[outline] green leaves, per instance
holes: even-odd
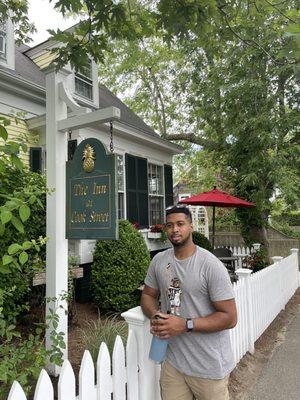
[[[19,208],[19,214],[22,221],[23,222],[25,222],[30,216],[30,208],[25,204],[23,205]]]
[[[23,249],[23,247],[16,243],[11,244],[8,248],[8,254],[11,255],[12,255],[18,252]]]
[[[13,217],[11,212],[8,210],[4,208],[3,209],[2,207],[0,216],[2,224],[4,225],[9,222],[12,218]]]
[[[16,155],[15,154],[11,154],[11,156],[10,156],[12,164],[16,166],[19,170],[22,170],[23,168],[23,163],[20,158]]]
[[[13,225],[20,233],[24,233],[24,227],[21,221],[17,217],[13,216],[12,215],[11,221]]]
[[[2,257],[2,261],[3,265],[7,265],[11,263],[12,261],[13,263],[13,257],[9,255],[5,255]]]
[[[28,255],[24,250],[19,256],[19,261],[21,265],[25,264],[28,260]]]
[[[8,133],[5,127],[1,125],[0,126],[0,138],[1,138],[5,141],[6,141],[8,137]]]

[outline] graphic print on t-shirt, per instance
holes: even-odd
[[[176,277],[174,277],[171,282],[171,284],[168,288],[167,290],[167,294],[170,304],[170,310],[171,314],[175,315],[180,316],[180,312],[181,298],[182,291],[180,286],[181,284],[180,280]]]

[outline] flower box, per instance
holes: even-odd
[[[46,283],[46,272],[44,271],[40,271],[42,272],[38,272],[34,275],[32,285],[35,286],[41,285]],[[75,279],[82,278],[83,276],[83,268],[81,267],[73,267],[72,270],[73,278]]]
[[[160,239],[162,237],[162,233],[160,232],[153,232],[149,231],[148,234],[148,239]]]

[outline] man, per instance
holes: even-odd
[[[233,328],[237,321],[237,316],[233,290],[226,267],[211,253],[195,245],[192,240],[192,233],[193,229],[191,213],[187,207],[178,205],[167,209],[166,214],[166,233],[174,248],[157,254],[153,259],[149,267],[141,300],[141,305],[144,312],[151,320],[151,333],[163,339],[169,339],[166,358],[162,366],[160,381],[162,400],[172,400],[228,400],[228,378],[235,365],[232,354],[228,329]],[[161,309],[157,308],[160,302]],[[174,302],[176,296],[176,308]],[[153,317],[159,315],[159,319]]]

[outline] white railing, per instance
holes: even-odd
[[[217,246],[217,248],[223,248],[225,247],[231,251],[233,256],[238,258],[237,259],[237,263],[235,266],[236,269],[244,267],[243,266],[243,262],[247,257],[248,256],[258,251],[261,245],[258,243],[256,243],[252,245],[254,246],[249,247],[245,246]]]
[[[233,254],[234,255],[240,254],[243,255],[250,255],[252,251],[252,249],[251,247],[243,246],[218,246],[215,248],[223,248],[225,247],[230,250]]]
[[[252,275],[250,270],[244,269],[240,269],[236,271],[240,281],[233,284],[236,300],[238,312],[238,324],[230,332],[231,341],[236,363],[248,352],[254,353],[254,343],[262,334],[285,306],[300,285],[300,280],[298,262],[298,249],[291,249],[291,255],[283,259],[282,257],[273,257],[274,264]]]
[[[62,367],[58,383],[58,400],[93,400],[99,399],[104,400],[110,400],[113,393],[113,400],[139,400],[138,375],[137,346],[136,339],[134,333],[130,330],[125,351],[121,338],[119,336],[116,338],[112,358],[110,356],[105,342],[101,344],[96,365],[96,372],[90,352],[85,350],[82,360],[79,375],[79,395],[77,398],[75,393],[76,387],[75,375],[69,361],[65,360]],[[35,391],[34,400],[54,400],[54,392],[52,384],[48,374],[45,370],[42,370],[37,383]],[[8,400],[26,400],[25,394],[19,383],[15,381],[11,389]],[[97,383],[95,386],[95,377],[97,374]],[[125,365],[125,352],[127,362]]]
[[[111,359],[105,342],[101,344],[96,365],[96,372],[90,353],[85,351],[82,361],[79,376],[79,394],[77,398],[75,390],[76,386],[74,373],[68,359],[63,363],[58,383],[58,400],[111,400],[112,396],[114,400],[160,400],[159,387],[159,380],[160,366],[149,360],[148,356],[151,339],[149,321],[143,314],[139,306],[122,314],[129,326],[129,334],[125,350],[121,338],[117,337]],[[274,264],[252,275],[249,269],[240,269],[236,271],[239,281],[233,284],[238,312],[238,322],[235,328],[230,331],[231,342],[236,363],[248,352],[254,353],[254,343],[284,307],[300,285],[300,278],[298,266],[298,249],[291,249],[291,255],[283,259],[279,257],[273,257]],[[52,383],[46,371],[42,369],[35,391],[34,400],[54,400]],[[18,383],[14,382],[7,400],[27,400],[23,390]]]

